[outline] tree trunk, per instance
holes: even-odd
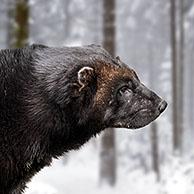
[[[29,11],[28,0],[16,0],[15,11],[14,17],[15,17],[14,39],[12,47],[16,47],[19,48],[24,46],[28,43],[29,29],[29,22],[28,24],[29,16]]]
[[[173,88],[173,120],[173,147],[175,152],[179,154],[183,153],[182,152],[183,146],[183,128],[184,100],[184,68],[184,11],[183,0],[179,0],[178,5],[179,8],[176,12],[176,6],[177,8],[176,2],[178,1],[174,0],[171,0],[171,40],[172,66]],[[177,17],[179,22],[177,24]],[[179,34],[176,33],[179,32]]]
[[[105,49],[109,51],[109,52],[113,57],[115,54],[115,20],[115,0],[103,0],[103,45]]]
[[[194,18],[193,16],[190,22],[189,21],[191,28],[190,26],[189,31],[187,30],[191,36],[187,35],[190,37],[186,40],[186,36],[185,37],[185,44],[186,42],[188,46],[187,51],[185,54],[185,59],[188,57],[187,65],[189,65],[185,68],[188,68],[187,78],[188,80],[187,88],[188,92],[188,99],[187,108],[188,110],[186,114],[188,115],[188,122],[190,130],[190,138],[191,140],[194,135],[194,121],[193,117],[194,113],[194,76],[194,55],[192,54],[194,51],[194,30],[193,25],[194,27]],[[192,8],[194,5],[194,1],[186,1],[186,7],[185,5],[183,6],[187,8],[185,12],[189,12]],[[184,34],[186,35],[186,33]],[[191,3],[188,3],[189,2]]]
[[[193,132],[194,135],[194,121],[193,117],[194,113],[194,86],[193,88],[194,84],[194,75],[193,77],[194,73],[194,64],[193,66],[194,62],[194,57],[192,54],[192,57],[190,67],[190,84],[191,82],[190,87],[190,106],[191,104],[190,108],[191,110],[189,114],[191,115],[189,115],[190,121],[190,125],[191,129]],[[193,44],[192,50],[194,51],[194,46]]]
[[[6,7],[7,9],[7,29],[6,44],[8,48],[14,47],[13,46],[14,42],[14,15],[15,5],[15,1],[13,0],[8,0],[6,1],[7,5]]]
[[[192,100],[191,105],[192,113],[191,113],[193,117],[194,113],[194,87],[192,87],[191,92],[191,102]],[[192,75],[191,84],[192,82],[191,86],[194,86],[194,75],[193,77],[194,73],[194,69],[193,65],[191,65],[191,69]],[[194,119],[192,119],[192,122],[191,127],[194,132]],[[194,64],[194,55],[193,58],[193,63],[191,64]]]
[[[101,144],[100,165],[100,178],[101,183],[105,182],[110,185],[112,186],[115,184],[116,180],[116,161],[115,140],[115,134],[114,129],[106,129],[103,135],[102,136]],[[103,0],[103,39],[104,37],[103,44],[104,48],[107,50],[114,56],[115,52],[115,1],[113,0]]]
[[[160,181],[160,174],[159,159],[159,155],[158,140],[157,122],[155,120],[151,125],[151,142],[152,158],[152,168],[156,175],[157,179],[157,181]]]
[[[178,129],[179,135],[179,145],[180,153],[182,153],[183,149],[183,134],[184,128],[183,130],[184,124],[184,117],[183,119],[184,111],[184,48],[185,50],[184,41],[184,4],[184,0],[180,0],[179,3],[179,17],[180,15],[179,22],[179,35],[180,33],[179,42],[179,58],[178,63],[179,67],[178,84],[178,106],[179,104],[178,111],[178,125],[179,131]]]
[[[110,129],[106,129],[106,130],[102,136],[101,144],[100,163],[100,183],[103,184],[105,183],[111,185],[109,186],[114,186],[114,185],[116,181],[116,161],[115,154],[116,156],[115,149],[115,136],[114,129],[108,128]]]
[[[174,151],[180,150],[179,149],[179,140],[178,121],[178,102],[177,97],[178,99],[177,80],[178,69],[177,66],[177,43],[176,32],[177,28],[176,21],[176,0],[171,0],[171,6],[170,11],[171,21],[170,25],[171,37],[171,54],[172,72],[172,94],[173,112],[173,147]]]
[[[160,171],[159,154],[159,147],[158,142],[159,144],[158,137],[158,128],[157,121],[155,121],[151,123],[150,127],[151,127],[150,131],[151,147],[151,151],[152,169],[155,173],[156,175],[157,181],[160,181]],[[149,49],[149,62],[150,66],[149,77],[150,87],[155,90],[156,86],[155,82],[156,83],[158,82],[157,77],[158,79],[158,73],[159,67],[157,66],[155,66],[155,59],[156,55],[155,50],[157,53],[157,48],[155,48],[155,44],[149,44],[148,51]]]

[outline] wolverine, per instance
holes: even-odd
[[[143,127],[147,125],[154,120],[165,110],[167,103],[141,83],[135,71],[122,62],[119,57],[114,58],[108,52],[98,45],[92,45],[80,47],[65,47],[59,48],[49,47],[42,45],[33,45],[22,48],[0,50],[0,194],[21,194],[25,188],[25,184],[39,171],[44,167],[51,164],[52,158],[56,158],[69,151],[77,149],[91,138],[107,128],[120,128],[135,129]]]

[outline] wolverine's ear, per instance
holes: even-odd
[[[82,87],[78,90],[80,91],[86,86],[93,80],[95,75],[94,70],[93,68],[87,66],[82,68],[78,71],[78,82],[80,85]]]

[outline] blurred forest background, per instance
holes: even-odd
[[[0,0],[0,48],[22,47],[27,44],[39,43],[51,46],[74,46],[94,43],[103,45],[114,56],[119,55],[122,60],[137,71],[141,80],[164,98],[169,104],[168,108],[157,121],[143,129],[134,131],[124,129],[108,130],[95,139],[93,139],[78,151],[68,153],[59,160],[53,162],[53,166],[43,170],[33,178],[25,194],[83,194],[108,194],[140,194],[144,193],[155,194],[194,194],[194,188],[194,60],[194,0]]]

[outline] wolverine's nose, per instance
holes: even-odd
[[[167,102],[164,100],[162,100],[159,105],[158,108],[159,112],[161,113],[165,110],[167,106]]]

